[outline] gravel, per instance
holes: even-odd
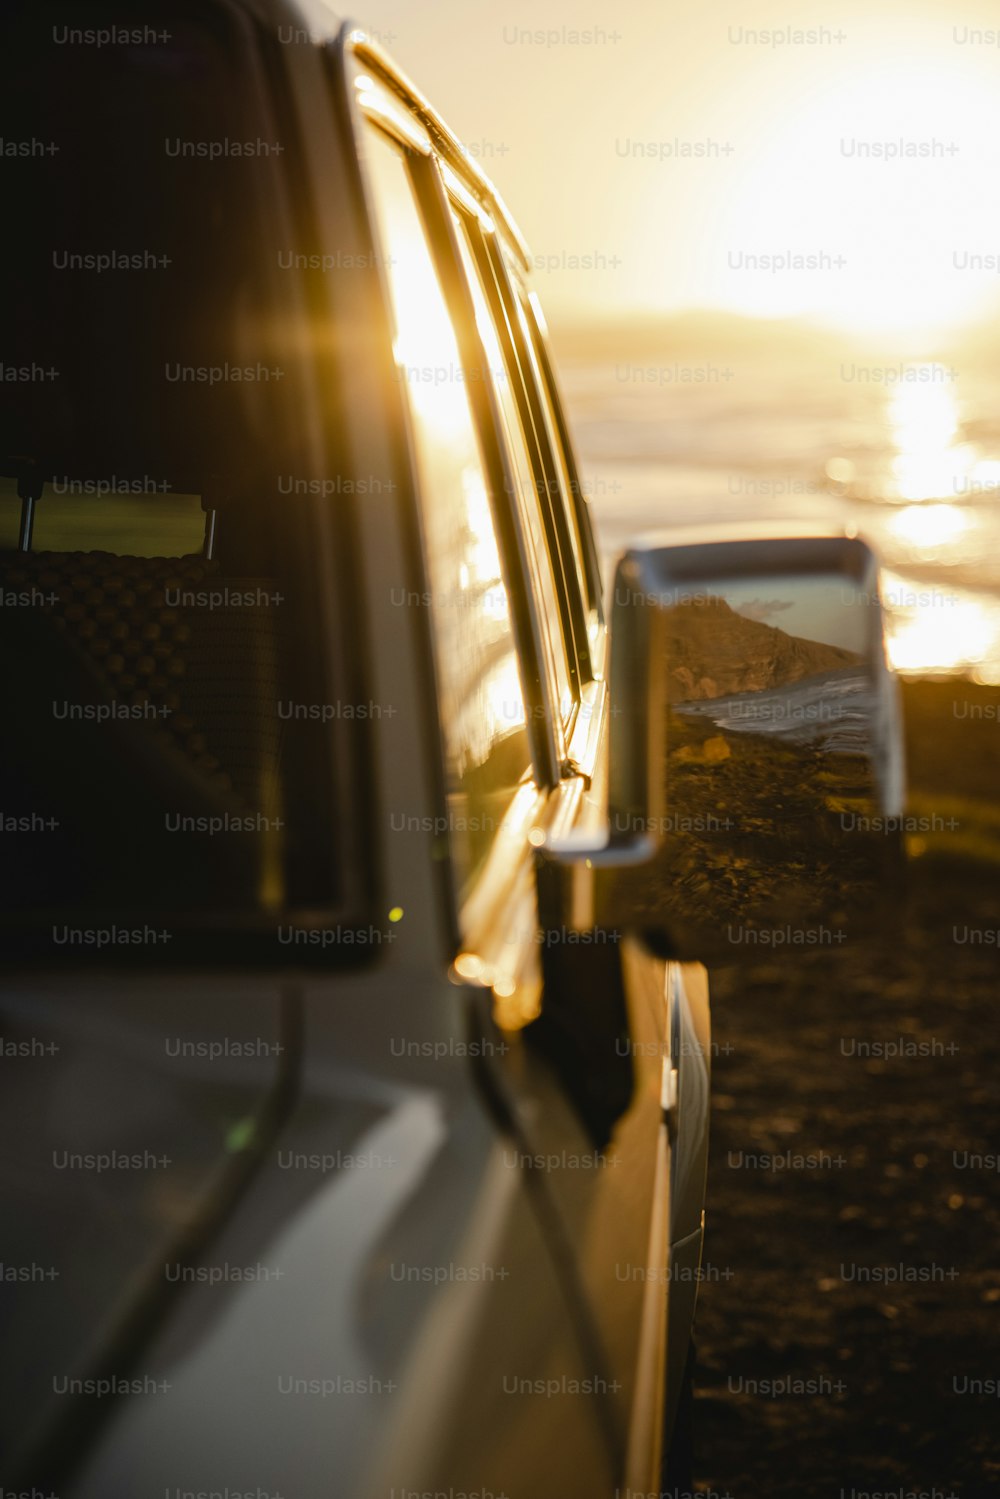
[[[867,1496],[980,1499],[1000,1493],[1000,1171],[1000,714],[1000,689],[920,681],[905,687],[911,790],[910,892],[902,922],[868,945],[795,954],[713,974],[714,1094],[704,1277],[698,1311],[695,1421],[697,1490],[716,1496],[857,1499]]]

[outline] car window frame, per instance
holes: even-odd
[[[484,224],[479,217],[472,249],[482,278],[505,362],[517,375],[511,382],[532,464],[536,499],[541,511],[547,546],[555,579],[560,614],[559,627],[569,663],[576,708],[567,727],[571,734],[585,686],[592,676],[581,583],[562,505],[553,502],[559,492],[557,474],[550,450],[543,415],[543,398],[538,389],[519,320],[519,310],[505,251],[494,224]]]
[[[587,622],[592,635],[605,624],[604,588],[600,557],[589,505],[580,475],[576,452],[565,410],[565,405],[553,358],[548,327],[538,294],[517,276],[524,294],[523,303],[530,338],[536,354],[540,378],[545,387],[555,423],[555,436],[569,483],[568,502],[575,513],[584,553],[583,559],[586,584],[586,603],[593,623]]]
[[[382,88],[367,93],[359,112],[363,124],[381,133],[402,152],[404,165],[454,332],[462,366],[466,370],[471,412],[489,487],[511,609],[514,639],[527,710],[530,763],[525,772],[546,795],[559,782],[567,754],[567,740],[560,723],[544,666],[543,623],[531,583],[526,537],[513,498],[512,462],[502,436],[501,418],[488,376],[487,358],[475,321],[475,311],[442,174],[442,164],[431,146],[424,143],[423,125],[402,100]],[[410,475],[419,524],[422,503],[420,475],[416,465],[409,403],[401,391],[399,410],[407,436]],[[434,715],[440,758],[444,753],[444,729],[436,703]],[[420,526],[420,560],[423,583],[428,579],[427,560]],[[359,156],[367,196],[373,192],[361,149]],[[491,855],[473,880],[473,886],[485,877]],[[381,232],[375,221],[370,228],[376,243]],[[436,679],[438,643],[432,641]],[[384,292],[388,309],[389,288],[386,282]]]
[[[473,411],[491,487],[504,521],[501,543],[515,627],[518,656],[524,670],[535,779],[522,787],[505,820],[503,832],[467,892],[460,896],[452,879],[450,906],[459,943],[482,924],[509,881],[512,861],[529,852],[531,829],[545,823],[567,787],[578,783],[584,761],[583,782],[588,785],[599,753],[603,713],[596,713],[594,692],[602,683],[586,684],[572,737],[559,721],[554,701],[544,698],[541,632],[547,628],[532,587],[527,545],[513,491],[513,465],[502,436],[502,417],[488,378],[471,382]],[[477,329],[473,296],[451,214],[453,198],[486,229],[504,228],[505,240],[528,259],[500,201],[485,195],[474,171],[448,136],[439,140],[435,120],[366,54],[362,58],[348,48],[344,75],[363,201],[370,199],[362,137],[364,123],[377,127],[402,148],[428,228],[432,256],[439,269],[463,364],[488,373],[488,363]],[[400,390],[392,412],[408,453],[407,476],[413,504],[417,563],[426,579],[419,522],[420,486],[415,466],[409,405]],[[429,717],[443,775],[444,733],[436,703]],[[427,645],[432,684],[436,675],[435,649],[429,631]],[[387,309],[389,292],[384,266],[378,272]],[[374,244],[380,243],[375,222],[368,228]]]
[[[561,560],[582,684],[593,680],[590,584],[586,538],[571,491],[572,480],[560,432],[553,428],[558,419],[552,386],[542,369],[533,321],[526,310],[529,297],[526,281],[516,266],[499,234],[489,247],[495,262],[500,291],[507,304],[519,363],[544,468],[544,498],[552,516],[552,525]],[[578,539],[579,556],[571,532],[575,527]]]
[[[529,542],[515,498],[516,472],[506,441],[502,414],[490,379],[488,356],[477,325],[472,290],[469,286],[440,161],[433,151],[429,156],[407,159],[416,199],[424,221],[431,256],[440,279],[467,384],[473,420],[483,451],[484,468],[490,487],[501,555],[508,569],[507,585],[514,621],[515,645],[521,665],[531,676],[524,684],[533,764],[537,785],[551,787],[558,783],[566,753],[566,739],[546,662],[546,618],[533,588]]]
[[[463,461],[475,465],[476,483],[488,508],[488,527],[506,603],[502,632],[495,644],[516,675],[519,706],[516,746],[508,744],[509,732],[491,737],[491,747],[507,744],[510,778],[490,789],[488,795],[497,799],[489,814],[489,833],[475,858],[471,839],[463,839],[451,817],[457,802],[472,794],[467,783],[445,770],[446,824],[453,880],[459,906],[464,904],[483,867],[488,863],[500,829],[524,786],[538,781],[537,728],[541,715],[530,712],[527,683],[529,675],[516,622],[509,553],[503,534],[509,529],[478,413],[483,373],[470,362],[475,353],[461,335],[454,287],[448,284],[431,157],[422,151],[415,154],[378,120],[363,125],[366,167],[372,192],[373,228],[380,237],[381,263],[389,268],[384,287],[394,329],[400,334],[407,309],[413,310],[412,294],[393,268],[412,250],[427,281],[423,294],[447,328],[451,343],[436,354],[456,365],[441,372],[450,385],[456,420],[461,419]],[[445,587],[440,574],[439,542],[461,524],[452,508],[461,507],[459,471],[437,472],[426,448],[426,411],[411,384],[412,371],[399,363],[400,352],[392,350],[408,433],[422,576],[415,602],[427,608],[442,767],[449,765],[458,719],[450,718],[466,699],[451,700],[456,666],[466,687],[485,681],[483,661],[466,680],[460,641],[452,635],[455,619],[445,620],[434,606],[436,589]],[[398,237],[396,194],[410,222],[404,238]],[[408,351],[418,367],[434,350],[422,342]],[[458,637],[468,633],[463,622]]]
[[[528,362],[541,406],[540,423],[551,466],[549,501],[558,516],[574,578],[573,602],[579,642],[581,673],[581,702],[571,738],[567,773],[580,772],[592,784],[602,764],[607,720],[607,675],[608,635],[604,612],[601,562],[587,502],[578,477],[577,464],[547,340],[547,327],[537,294],[530,289],[510,248],[498,236],[498,252],[503,255],[507,292],[520,309],[517,324],[533,355]],[[569,534],[573,516],[581,554],[578,558]]]
[[[511,449],[520,438],[531,476],[527,485],[520,481],[519,463],[511,450],[511,461],[517,492],[512,498],[516,507],[535,507],[541,531],[542,555],[535,557],[538,567],[551,571],[554,610],[546,597],[541,579],[537,579],[536,602],[558,679],[560,672],[556,657],[563,663],[570,699],[568,708],[559,715],[568,741],[572,736],[582,696],[580,665],[570,615],[571,607],[559,558],[553,555],[552,515],[543,491],[544,477],[536,434],[530,422],[522,391],[523,374],[516,352],[496,314],[499,309],[506,316],[489,263],[482,259],[483,236],[493,231],[483,225],[481,214],[469,208],[455,195],[453,183],[446,183],[451,210],[462,226],[456,233],[465,235],[465,249],[470,263],[496,340],[502,366],[501,375],[508,382],[518,433],[509,432],[510,421],[500,394],[496,395],[502,423],[501,440]],[[539,545],[533,537],[529,543],[535,553]],[[558,700],[561,688],[560,680],[554,680]]]

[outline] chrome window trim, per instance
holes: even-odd
[[[579,516],[570,494],[563,494],[557,453],[552,437],[562,446],[558,430],[550,434],[549,427],[559,425],[554,401],[524,304],[528,299],[527,289],[496,236],[487,244],[493,259],[500,292],[510,324],[515,357],[519,367],[542,470],[544,501],[550,512],[557,557],[567,592],[564,627],[568,627],[579,689],[593,677],[588,620],[590,587],[587,571],[587,540],[580,529],[578,559],[571,532],[574,517],[579,529]],[[552,421],[548,420],[547,405],[552,401]],[[570,472],[565,464],[567,480]],[[546,381],[547,392],[541,388]]]
[[[566,744],[545,662],[545,620],[532,587],[528,541],[516,502],[512,461],[503,438],[502,418],[490,377],[487,354],[477,326],[472,291],[469,286],[444,181],[435,156],[414,165],[414,180],[430,233],[431,246],[457,336],[459,356],[479,377],[468,382],[472,415],[484,447],[484,465],[500,512],[514,540],[514,555],[507,558],[512,572],[509,587],[515,616],[518,651],[532,681],[525,683],[534,768],[541,785],[556,785],[566,756]]]
[[[560,591],[562,560],[557,550],[553,557],[546,497],[540,492],[539,479],[545,477],[531,411],[519,385],[524,377],[517,345],[505,323],[510,316],[502,282],[498,281],[491,242],[496,236],[484,234],[481,223],[474,221],[465,225],[473,231],[467,236],[467,249],[474,264],[511,390],[525,455],[531,469],[531,492],[523,498],[525,504],[536,505],[543,533],[544,557],[536,557],[540,567],[547,564],[551,570],[556,618],[552,618],[544,596],[535,595],[536,610],[553,663],[561,658],[572,700],[566,716],[556,715],[566,740],[572,734],[579,711],[581,672],[572,630],[567,638],[563,597]],[[517,377],[510,380],[508,364],[512,365]],[[518,482],[517,493],[523,494],[525,486]]]
[[[444,163],[455,172],[475,198],[501,225],[525,270],[530,269],[530,258],[527,246],[514,220],[493,184],[479,166],[464,150],[461,143],[422,93],[379,44],[362,29],[348,24],[344,29],[344,47],[379,77],[420,120]]]

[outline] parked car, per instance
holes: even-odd
[[[872,841],[836,827],[836,795],[890,813],[901,797],[898,727],[884,658],[874,562],[863,542],[806,524],[789,535],[659,537],[628,549],[609,597],[523,238],[482,170],[379,45],[315,4],[268,0],[156,0],[140,6],[36,0],[4,8],[3,164],[6,279],[0,338],[0,645],[10,713],[0,756],[3,820],[3,1476],[6,1489],[96,1496],[220,1492],[316,1499],[437,1492],[579,1499],[684,1482],[691,1333],[702,1260],[711,1042],[705,960],[734,955],[812,917],[848,927],[879,881]],[[788,588],[798,619],[838,616],[837,639],[800,628],[784,657],[749,636],[740,604],[760,581]],[[834,713],[778,722],[802,683]],[[772,705],[760,734],[734,722],[736,701]]]

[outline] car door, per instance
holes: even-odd
[[[558,655],[534,604],[542,556],[515,501],[510,460],[486,367],[445,175],[412,115],[365,73],[361,98],[365,124],[359,141],[392,314],[393,348],[419,490],[418,507],[427,592],[411,601],[415,624],[430,620],[445,783],[440,848],[451,872],[453,928],[478,926],[491,951],[458,942],[452,947],[452,980],[475,1006],[495,993],[515,1006],[537,996],[541,974],[532,908],[531,831],[547,819],[566,750],[565,729],[579,703],[573,668]],[[540,1457],[533,1482],[551,1493],[604,1492],[617,1469],[616,1437],[604,1397],[610,1377],[536,1173],[525,1171],[511,1101],[486,1059],[512,1050],[487,1008],[481,1014],[489,1029],[470,1043],[473,1066],[464,1070],[501,1126],[499,1165],[517,1180],[510,1199],[528,1202],[543,1249],[524,1279],[524,1228],[519,1252],[508,1230],[496,1240],[507,1245],[486,1298],[492,1309],[480,1340],[450,1372],[451,1400],[428,1416],[436,1360],[427,1353],[423,1373],[423,1418],[436,1432],[424,1473],[440,1484],[477,1476],[493,1487],[516,1467],[505,1432]],[[440,1238],[455,1206],[456,1182],[436,1172],[437,1204],[429,1206]],[[383,1296],[403,1305],[398,1287],[383,1287]],[[558,608],[555,582],[550,574],[547,598]],[[567,1344],[562,1322],[568,1316],[574,1338]]]
[[[538,834],[529,829],[528,848],[519,851],[523,909],[490,915],[489,926],[504,928],[506,943],[516,951],[535,949],[540,992],[533,1010],[519,1012],[495,997],[493,1021],[513,1037],[511,1056],[500,1069],[525,1133],[524,1167],[539,1176],[553,1209],[553,1231],[571,1262],[608,1373],[604,1395],[611,1409],[622,1471],[637,1482],[647,1482],[656,1459],[665,1336],[670,1148],[661,1095],[670,1066],[664,967],[638,941],[610,932],[575,933],[563,925],[542,927],[535,897],[532,839]],[[465,214],[460,227],[471,251],[464,261],[471,282],[479,281],[478,318],[514,464],[518,503],[530,515],[542,582],[533,600],[558,662],[566,660],[576,699],[552,726],[565,736],[558,750],[560,772],[546,811],[552,833],[590,827],[601,815],[601,781],[606,769],[608,694],[597,665],[603,641],[590,627],[583,546],[563,488],[510,262],[496,232]]]
[[[591,1353],[592,1381],[582,1398],[597,1402],[614,1448],[616,1471],[646,1483],[655,1474],[659,1439],[669,1225],[669,1142],[662,1101],[665,1049],[669,1044],[664,967],[637,942],[605,933],[600,943],[579,944],[569,932],[540,933],[533,861],[539,837],[585,825],[598,816],[608,704],[596,662],[600,646],[578,524],[552,491],[556,470],[551,438],[501,244],[487,212],[454,164],[421,160],[415,169],[442,279],[449,290],[465,367],[479,372],[467,390],[484,450],[492,454],[505,511],[503,538],[523,659],[536,664],[522,684],[533,775],[524,781],[482,856],[469,860],[466,800],[453,801],[448,830],[457,873],[455,895],[461,946],[455,970],[480,986],[479,1026],[491,1046],[486,1070],[515,1133],[512,1151],[528,1182]],[[413,365],[406,378],[428,404],[435,374]]]
[[[660,963],[640,944],[626,940],[622,947],[626,993],[646,997],[656,1019],[653,1037],[638,1030],[616,1040],[615,1052],[647,1065],[650,1090],[658,1077],[662,1114],[660,1143],[669,1145],[669,1196],[653,1197],[657,1205],[646,1258],[637,1264],[614,1260],[615,1283],[630,1282],[644,1288],[644,1330],[640,1343],[637,1387],[649,1393],[660,1376],[660,1343],[669,1299],[664,1432],[670,1432],[687,1360],[701,1267],[708,1140],[708,1102],[711,1050],[707,976],[701,964]],[[581,709],[570,744],[570,768],[589,782],[588,810],[578,828],[589,828],[595,815],[601,834],[607,824],[603,793],[608,764],[607,720],[616,713],[608,699],[603,671],[607,644],[601,599],[600,565],[590,515],[556,381],[544,317],[537,295],[529,290],[512,254],[505,257],[508,314],[532,423],[540,447],[538,488],[557,512],[553,543],[561,552],[568,589],[578,591],[574,636],[581,665]],[[659,1391],[650,1404],[633,1404],[630,1450],[640,1468],[650,1439],[658,1441]],[[597,1317],[612,1323],[613,1314],[599,1273],[593,1277]],[[612,837],[671,833],[669,823],[660,828],[611,826]],[[652,1192],[656,1194],[662,1166],[658,1159]],[[669,1250],[664,1252],[663,1233],[669,1235]]]

